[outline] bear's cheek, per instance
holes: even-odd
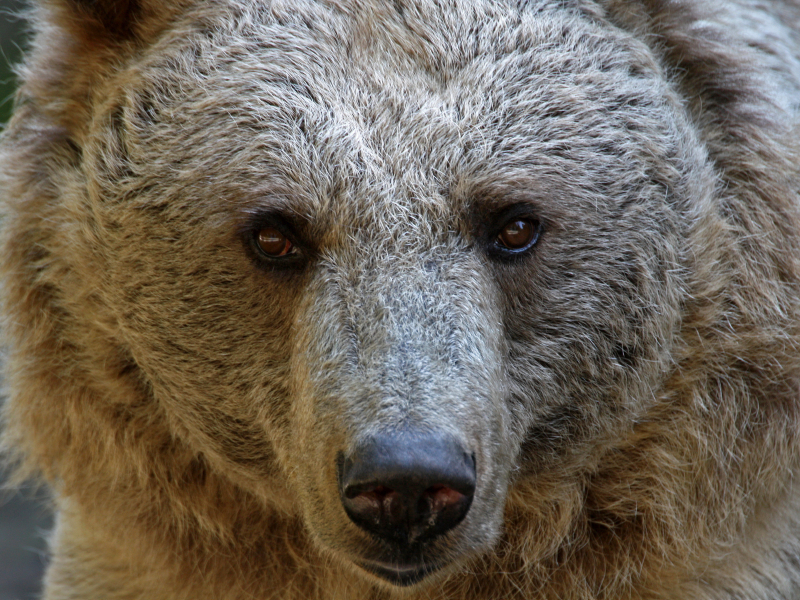
[[[126,239],[117,241],[117,250],[109,272],[109,304],[115,307],[122,338],[149,383],[156,401],[169,415],[174,432],[196,450],[206,454],[220,471],[259,488],[274,480],[277,466],[273,448],[276,440],[288,436],[288,375],[293,314],[303,285],[302,280],[279,280],[253,268],[236,243],[204,231],[190,232],[176,224],[151,219],[146,215],[127,215],[124,229]]]
[[[669,353],[680,324],[680,281],[673,231],[666,232],[663,238],[641,235],[645,225],[618,220],[603,233],[584,226],[576,217],[570,227],[542,241],[539,260],[515,269],[512,277],[502,272],[498,277],[505,334],[510,406],[521,438],[518,477],[539,473],[560,473],[571,477],[590,457],[599,456],[598,447],[624,437],[639,417],[652,403],[662,380],[670,370]],[[628,240],[624,246],[613,242],[615,238]]]

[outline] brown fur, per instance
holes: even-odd
[[[43,0],[31,14],[37,35],[23,68],[16,112],[0,145],[3,323],[7,357],[4,443],[20,477],[39,476],[54,489],[58,511],[45,599],[447,598],[776,600],[800,597],[800,500],[793,488],[799,454],[800,147],[800,6],[794,1],[415,1],[342,0],[249,2]],[[471,444],[478,467],[478,490],[466,520],[425,550],[425,560],[445,560],[448,566],[410,589],[393,588],[353,564],[380,546],[348,519],[338,498],[335,458],[369,434],[410,424],[446,430]],[[511,205],[524,206],[543,222],[542,238],[529,253],[510,261],[489,252],[494,219]],[[276,213],[292,225],[302,259],[281,265],[255,256],[248,235]]]

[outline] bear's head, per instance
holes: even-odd
[[[74,495],[91,488],[96,500],[124,479],[132,500],[138,485],[169,488],[164,505],[210,531],[226,527],[211,509],[199,517],[180,489],[200,495],[212,479],[219,497],[246,497],[261,510],[297,519],[322,551],[396,586],[415,584],[489,550],[502,534],[504,520],[525,509],[535,557],[555,556],[559,547],[599,533],[574,527],[592,497],[619,521],[596,519],[594,528],[612,527],[658,504],[654,491],[630,485],[634,446],[655,434],[642,428],[676,399],[670,381],[688,346],[681,332],[689,298],[703,276],[696,266],[718,260],[709,238],[715,180],[687,112],[650,48],[581,5],[488,1],[460,3],[344,2],[95,3],[63,0],[38,9],[41,30],[9,138],[40,153],[27,174],[6,175],[6,189],[26,188],[43,170],[50,185],[8,213],[5,238],[16,274],[7,275],[6,306],[25,305],[30,316],[9,327],[13,348],[39,348],[47,367],[23,364],[24,350],[11,350],[10,386],[66,398],[57,410],[9,409],[10,426],[53,418],[68,434],[37,426],[58,442],[44,470]],[[62,463],[80,440],[95,447],[84,483],[75,459]],[[601,472],[617,486],[604,497],[592,496],[592,482]],[[67,28],[62,12],[75,12]]]

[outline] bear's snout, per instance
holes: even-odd
[[[476,486],[476,469],[474,455],[470,454],[458,440],[451,435],[434,432],[395,431],[371,437],[348,455],[340,455],[338,468],[341,499],[345,512],[357,526],[383,540],[405,549],[416,543],[431,539],[447,532],[463,520],[471,506]]]

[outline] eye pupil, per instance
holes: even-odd
[[[257,238],[257,243],[260,249],[267,255],[271,257],[281,257],[290,253],[294,246],[288,238],[275,228],[268,227],[259,231]]]
[[[519,250],[528,247],[534,240],[537,229],[534,224],[529,220],[523,219],[519,219],[507,223],[500,232],[497,239],[501,245],[510,250]]]

